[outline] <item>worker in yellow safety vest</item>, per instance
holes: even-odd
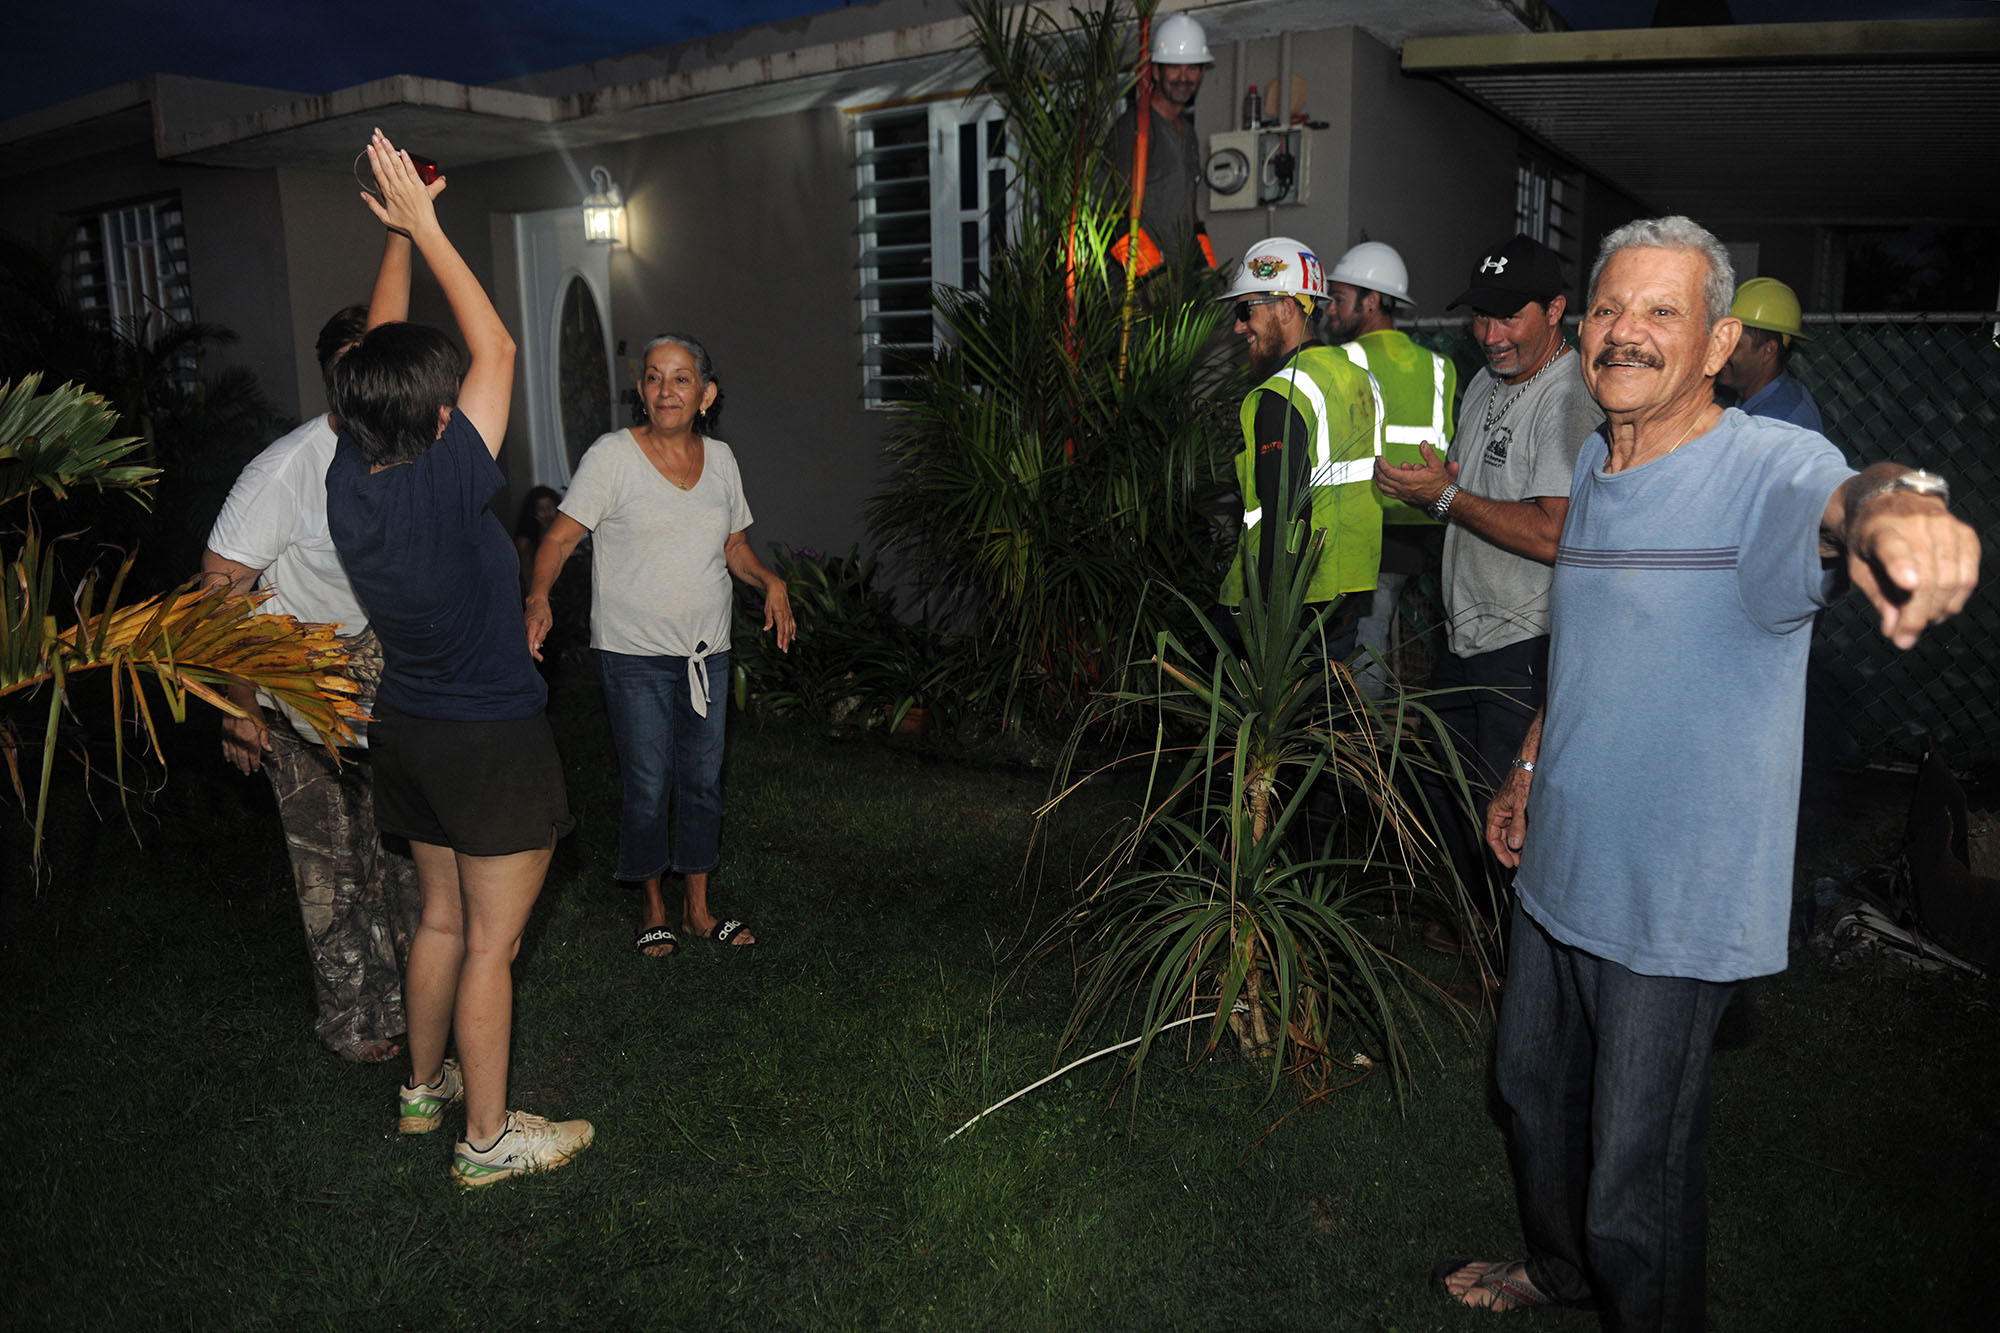
[[[1412,306],[1406,265],[1397,250],[1381,242],[1365,241],[1349,249],[1332,268],[1327,279],[1326,339],[1372,376],[1380,395],[1378,406],[1383,435],[1382,456],[1392,464],[1421,463],[1421,445],[1427,443],[1442,456],[1452,438],[1457,384],[1453,361],[1420,346],[1393,325],[1396,310]],[[1424,510],[1376,491],[1384,523],[1380,569],[1371,604],[1359,617],[1356,639],[1365,652],[1357,664],[1357,680],[1372,697],[1382,698],[1388,683],[1386,664],[1396,611],[1407,584],[1438,563],[1443,527]]]
[[[1259,585],[1268,590],[1279,541],[1292,551],[1305,551],[1310,530],[1324,531],[1324,546],[1308,579],[1307,602],[1320,604],[1349,593],[1372,592],[1377,582],[1382,526],[1372,478],[1381,443],[1374,387],[1366,371],[1312,335],[1316,306],[1326,298],[1325,274],[1319,259],[1299,241],[1273,236],[1249,248],[1222,300],[1233,302],[1234,331],[1245,340],[1251,365],[1260,380],[1244,400],[1240,414],[1244,445],[1235,463],[1243,501],[1243,526],[1237,552],[1219,598],[1226,607],[1240,607],[1246,590],[1246,562],[1255,561]],[[1328,644],[1335,656],[1351,645],[1352,616],[1334,624],[1348,642]]]

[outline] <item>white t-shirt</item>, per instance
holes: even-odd
[[[325,478],[338,438],[325,415],[314,417],[266,448],[244,468],[228,496],[207,539],[207,547],[217,555],[261,572],[256,585],[272,593],[260,609],[266,613],[291,615],[302,621],[337,624],[342,635],[355,636],[367,628],[367,617],[351,587],[328,531]],[[287,715],[301,735],[317,743],[318,733],[288,711]]]
[[[729,648],[733,591],[723,552],[727,538],[753,523],[734,455],[726,443],[704,436],[704,465],[695,486],[682,492],[659,472],[630,433],[622,429],[601,437],[583,457],[559,510],[592,531],[592,647],[630,655],[700,657]]]
[[[288,614],[305,621],[338,623],[343,634],[360,633],[368,619],[350,585],[328,531],[325,478],[338,438],[324,415],[310,420],[265,449],[243,469],[224,504],[206,543],[217,555],[263,572],[257,584],[273,594],[263,607],[266,612]]]

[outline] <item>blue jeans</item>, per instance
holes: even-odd
[[[1516,905],[1495,1061],[1520,1214],[1527,1244],[1529,1278],[1544,1294],[1569,1303],[1595,1299],[1611,1330],[1701,1330],[1705,1314],[1706,1205],[1703,1148],[1709,1120],[1710,1062],[1715,1028],[1737,984],[1644,975],[1557,941]]]
[[[706,718],[693,707],[687,657],[639,656],[599,650],[597,655],[608,717],[619,759],[623,792],[616,875],[624,880],[645,880],[665,873],[696,874],[713,870],[719,861],[722,768],[729,674],[729,652],[709,653],[705,659],[709,683]]]

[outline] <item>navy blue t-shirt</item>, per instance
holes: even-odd
[[[384,669],[377,702],[416,717],[491,722],[532,716],[544,710],[547,691],[528,650],[519,591],[519,561],[514,545],[486,502],[504,485],[504,477],[476,429],[456,411],[436,444],[414,461],[372,473],[355,440],[343,432],[326,476],[330,536],[384,649]]]

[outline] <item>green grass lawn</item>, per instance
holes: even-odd
[[[616,819],[616,773],[591,686],[573,678],[556,709],[581,827],[560,853],[519,961],[514,1105],[597,1122],[597,1144],[562,1172],[463,1195],[445,1177],[451,1134],[399,1139],[393,1097],[406,1068],[347,1066],[315,1044],[304,952],[267,788],[230,775],[190,741],[138,849],[121,826],[71,819],[56,831],[56,879],[37,896],[25,882],[17,831],[7,833],[0,991],[11,1015],[0,1048],[16,1114],[0,1221],[0,1316],[9,1327],[519,1327],[1459,1329],[1487,1324],[1426,1291],[1428,1269],[1445,1254],[1509,1255],[1518,1243],[1502,1142],[1487,1107],[1486,1030],[1459,1041],[1440,1014],[1415,1100],[1398,1109],[1381,1079],[1297,1112],[1232,1055],[1188,1070],[1176,1045],[1156,1058],[1136,1107],[1118,1092],[1116,1057],[1084,1067],[945,1142],[978,1109],[1050,1071],[1071,999],[1067,962],[1025,950],[1063,901],[1063,870],[1089,847],[1091,820],[1066,828],[1038,890],[1021,888],[1022,855],[1046,774],[733,720],[718,911],[748,919],[763,942],[737,953],[691,943],[664,964],[631,951],[637,895],[609,879]],[[1984,1259],[2000,1228],[1993,1113],[2000,1032],[1989,989],[1834,972],[1807,957],[1758,990],[1746,1044],[1718,1054],[1711,1150],[1713,1326],[1741,1330],[1982,1328]],[[1843,815],[1813,827],[1805,874],[1885,853],[1894,826]]]

